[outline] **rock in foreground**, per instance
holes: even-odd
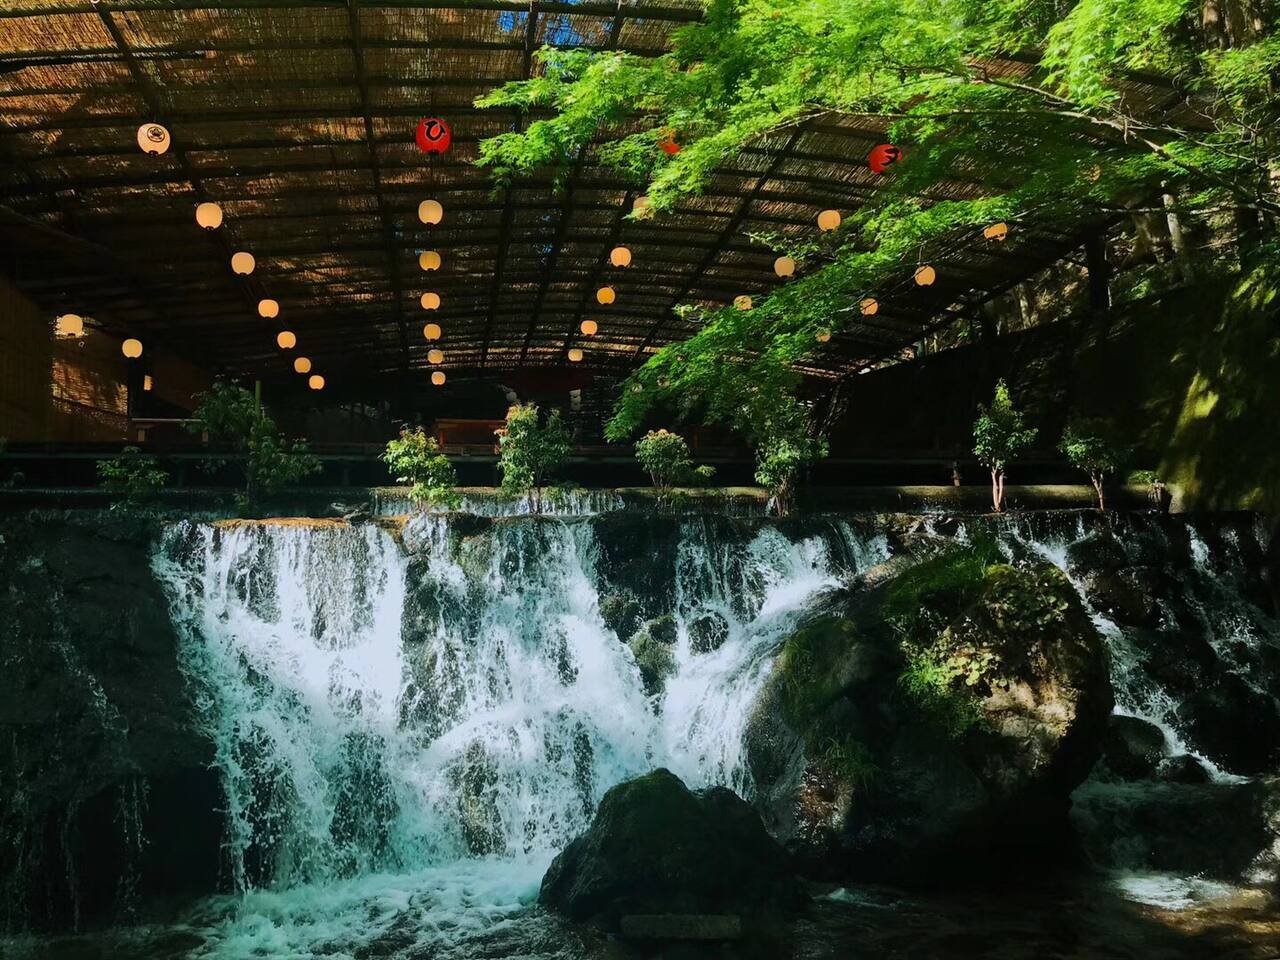
[[[771,829],[814,874],[932,882],[955,870],[971,872],[987,865],[1004,870],[1065,823],[1071,791],[1085,779],[1099,755],[1112,702],[1103,643],[1067,578],[1043,563],[1010,566],[992,544],[958,547],[902,570],[849,599],[844,610],[809,622],[786,641],[747,726],[746,747],[762,810]]]
[[[787,855],[765,830],[753,808],[729,790],[719,787],[693,792],[668,770],[661,769],[608,790],[588,831],[574,840],[554,861],[542,881],[540,900],[545,906],[573,920],[595,922],[610,930],[620,929],[622,917],[637,915],[737,915],[750,927],[762,916],[794,902],[796,893]]]

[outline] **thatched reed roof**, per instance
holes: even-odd
[[[73,310],[219,369],[285,380],[292,358],[274,347],[276,329],[287,326],[333,387],[428,369],[423,323],[440,322],[450,377],[496,376],[515,366],[566,366],[569,346],[587,347],[580,369],[622,375],[663,344],[690,334],[697,323],[672,314],[676,303],[723,304],[744,293],[760,296],[774,285],[773,252],[748,237],[754,233],[808,234],[822,208],[852,209],[877,186],[864,158],[884,131],[865,119],[832,119],[762,140],[725,165],[706,193],[654,222],[624,220],[636,191],[586,156],[563,194],[552,193],[549,174],[496,194],[485,172],[473,167],[478,141],[522,123],[514,113],[473,108],[476,96],[537,69],[532,53],[545,42],[653,52],[667,49],[672,30],[702,14],[699,0],[157,0],[12,0],[0,10],[0,233],[11,245],[19,285],[50,311]],[[831,375],[894,352],[967,303],[1006,288],[1079,241],[1078,235],[1044,230],[1012,237],[1000,250],[965,250],[942,270],[936,287],[899,297],[836,339],[811,373]],[[412,144],[415,122],[433,114],[453,124],[453,147],[444,158],[428,158]],[[166,124],[174,147],[163,157],[145,156],[135,144],[136,130],[147,120]],[[195,227],[192,210],[202,199],[221,203],[226,225],[212,234]],[[446,220],[434,229],[419,224],[416,205],[428,195],[443,201]],[[229,255],[242,248],[255,254],[258,269],[247,281],[231,273]],[[608,253],[619,242],[635,254],[627,271],[608,267]],[[260,320],[254,306],[265,295],[282,303],[279,321]],[[416,258],[426,248],[441,252],[443,268],[423,275]],[[607,281],[618,290],[613,306],[597,306],[594,290]],[[442,309],[425,314],[418,298],[425,289],[440,292]],[[576,330],[584,317],[599,320],[600,334],[584,342]],[[946,184],[943,195],[965,196],[979,186]]]

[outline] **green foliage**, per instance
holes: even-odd
[[[198,404],[186,429],[195,434],[207,433],[213,441],[232,444],[245,458],[241,461],[246,485],[242,500],[252,505],[260,495],[269,494],[319,471],[321,465],[307,450],[305,443],[285,439],[252,392],[233,383],[218,380],[209,391],[198,396]]]
[[[972,600],[982,585],[989,567],[1004,562],[998,543],[990,537],[981,537],[968,544],[957,546],[911,567],[892,582],[881,605],[881,616],[909,639],[918,640],[937,632]]]
[[[1259,11],[1264,33],[1223,44],[1198,27],[1199,7],[1188,0],[1086,0],[1073,4],[1033,0],[959,0],[945,5],[918,0],[708,0],[702,20],[676,32],[671,51],[652,58],[613,51],[541,50],[542,71],[529,81],[510,83],[481,99],[481,106],[541,111],[523,130],[483,141],[480,160],[501,182],[550,165],[561,177],[588,150],[641,185],[658,214],[707,189],[716,171],[748,147],[775,148],[808,121],[882,123],[907,154],[832,235],[764,238],[802,262],[801,276],[757,301],[754,310],[689,310],[703,325],[689,340],[660,349],[625,385],[610,436],[633,436],[651,410],[674,406],[682,414],[730,424],[759,395],[793,397],[799,380],[794,368],[822,348],[813,337],[818,330],[857,330],[859,298],[909,276],[914,266],[971,241],[984,225],[1002,219],[1015,231],[1025,224],[1049,222],[1061,228],[1114,214],[1161,189],[1176,195],[1181,215],[1245,206],[1274,218],[1280,211],[1276,179],[1265,174],[1280,165],[1280,121],[1274,83],[1280,54],[1272,10]],[[1119,82],[1137,71],[1201,101],[1188,110],[1158,113],[1141,98],[1121,97]],[[939,186],[972,178],[984,181],[967,200],[936,201]],[[1042,57],[1024,73],[990,69],[992,59],[1036,52]],[[670,158],[655,147],[659,137],[674,130],[683,149]]]
[[[662,640],[650,629],[642,629],[628,642],[638,665],[646,692],[652,696],[662,691],[668,678],[674,674],[676,667],[674,654],[670,642]]]
[[[1118,442],[1111,423],[1098,419],[1077,419],[1068,423],[1059,444],[1059,448],[1073,466],[1085,472],[1089,477],[1097,492],[1100,509],[1104,506],[1102,485],[1106,477],[1120,470],[1132,458],[1132,447]]]
[[[980,462],[996,471],[1003,472],[1007,465],[1035,441],[1037,429],[1025,426],[1023,414],[1014,406],[1007,385],[1001,379],[996,385],[991,406],[979,405],[979,414],[974,424],[974,453]]]
[[[1001,563],[983,566],[981,576],[974,577],[974,565],[968,561],[954,564],[942,578],[948,587],[940,591],[912,591],[925,606],[920,613],[895,619],[907,664],[898,681],[903,693],[949,736],[959,738],[984,721],[980,700],[996,688],[1005,688],[1029,667],[1036,639],[1066,626],[1075,589],[1061,572],[1047,563],[1023,569]],[[938,568],[928,580],[937,580]]]
[[[457,476],[453,465],[441,451],[435,438],[430,436],[420,426],[413,430],[403,428],[399,437],[388,442],[382,458],[396,477],[397,482],[413,484],[409,495],[414,502],[425,506],[456,508],[462,500],[456,490]]]
[[[697,482],[708,482],[714,476],[715,468],[708,465],[694,466],[686,441],[680,435],[662,429],[655,431],[650,431],[635,444],[636,458],[649,475],[653,486],[657,489],[660,495],[665,495],[672,486]]]
[[[839,738],[829,738],[820,747],[817,754],[818,759],[840,780],[852,787],[856,793],[864,793],[872,787],[880,772],[872,754],[868,747],[860,741],[850,736]]]
[[[107,491],[121,496],[125,505],[134,506],[151,498],[168,484],[169,474],[158,466],[155,457],[142,454],[138,447],[129,446],[124,448],[120,457],[97,462],[97,471],[100,484]]]
[[[827,454],[827,444],[824,439],[795,433],[770,436],[757,446],[755,480],[768,490],[776,505],[779,512],[785,515],[792,510],[797,480],[802,470]]]
[[[984,717],[980,704],[970,691],[955,687],[956,671],[944,661],[939,660],[926,650],[919,650],[909,656],[906,667],[899,678],[899,687],[910,702],[938,729],[952,739],[959,740],[971,730],[982,725]]]
[[[566,460],[572,448],[571,438],[558,409],[542,419],[536,404],[515,404],[508,410],[505,427],[497,431],[500,450],[498,467],[502,474],[501,487],[504,493],[513,496],[530,495],[536,511],[541,509],[541,489]]]
[[[784,704],[788,715],[793,722],[803,724],[812,720],[841,692],[831,666],[858,638],[853,622],[839,617],[829,616],[820,618],[797,629],[784,641],[777,658],[776,667],[784,681]]]

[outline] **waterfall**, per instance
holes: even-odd
[[[169,529],[153,563],[170,596],[202,720],[214,742],[226,796],[228,857],[234,886],[260,905],[303,885],[333,885],[397,875],[486,878],[487,890],[521,876],[526,901],[550,858],[586,826],[608,787],[658,766],[668,766],[696,787],[720,782],[750,792],[740,746],[748,707],[779,643],[813,599],[887,553],[886,542],[835,520],[792,538],[767,525],[727,538],[703,518],[664,519],[679,526],[671,597],[676,669],[663,694],[647,696],[632,652],[601,618],[601,548],[591,519],[514,518],[489,521],[479,533],[456,517],[424,514],[402,526],[319,521],[180,523]],[[727,638],[714,651],[696,652],[690,641],[691,623],[714,613],[728,624]]]

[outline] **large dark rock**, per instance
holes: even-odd
[[[765,830],[753,808],[724,787],[692,792],[672,773],[662,769],[614,787],[606,793],[588,831],[574,840],[552,863],[542,882],[540,900],[547,907],[575,921],[592,921],[610,930],[618,930],[622,916],[661,914],[728,914],[740,916],[751,927],[763,916],[796,903],[797,891],[787,855]]]
[[[217,889],[222,828],[220,795],[210,742],[196,729],[165,595],[150,570],[154,528],[143,519],[112,514],[40,514],[0,523],[0,791],[7,798],[0,813],[0,887],[18,892],[2,921],[10,927],[58,928],[124,918],[145,899],[189,896]]]
[[[1141,779],[1153,777],[1160,763],[1166,756],[1166,746],[1164,734],[1159,728],[1140,718],[1122,715],[1115,715],[1110,718],[1104,744],[1104,757],[1107,768],[1113,774],[1122,779]]]
[[[1112,700],[1103,643],[1067,578],[1048,565],[1007,566],[989,545],[975,544],[900,570],[850,601],[843,616],[826,616],[809,623],[786,641],[752,712],[746,731],[747,757],[769,828],[815,873],[921,880],[1000,863],[1007,850],[1044,838],[1064,824],[1071,792],[1088,774],[1099,755]]]
[[[1248,774],[1267,774],[1280,768],[1280,707],[1275,691],[1260,688],[1258,684],[1267,682],[1267,676],[1257,676],[1255,683],[1235,672],[1220,670],[1216,676],[1206,676],[1180,703],[1176,712],[1179,720],[1185,727],[1192,742],[1232,772]]]

